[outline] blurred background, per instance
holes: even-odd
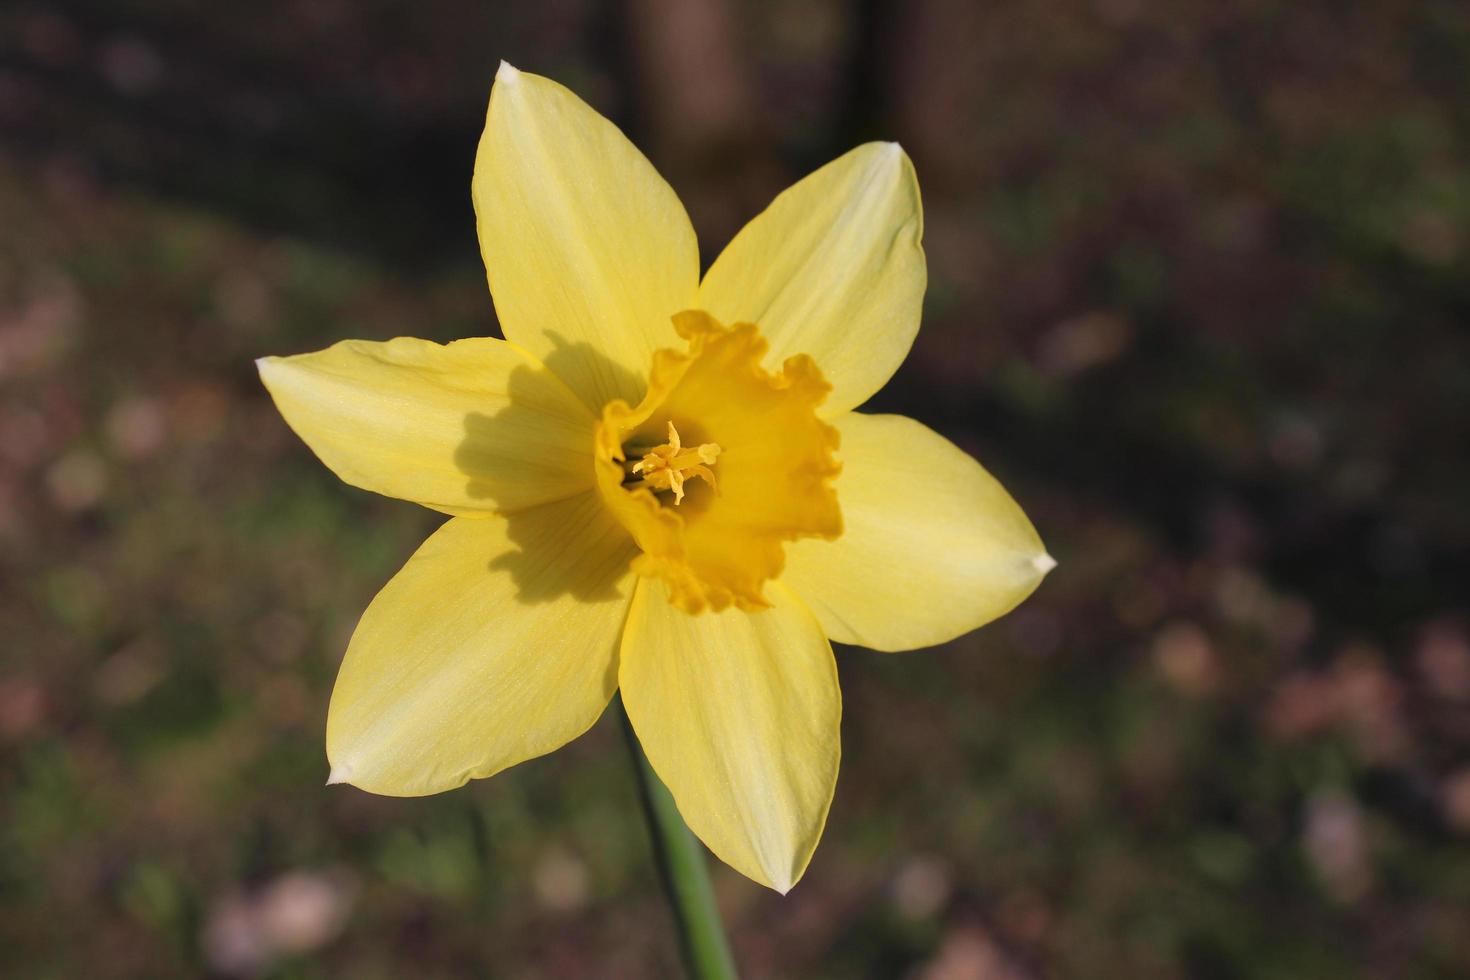
[[[615,719],[556,754],[442,797],[397,801],[324,785],[323,726],[332,677],[357,615],[439,519],[428,512],[343,486],[288,432],[259,386],[251,359],[403,334],[442,340],[495,332],[467,187],[498,60],[559,79],[625,128],[690,206],[706,261],[781,187],[862,140],[899,139],[914,158],[925,196],[930,284],[922,333],[904,368],[870,407],[916,416],[975,453],[1023,503],[1061,565],[1021,610],[944,648],[905,656],[838,650],[845,699],[843,772],[824,841],[802,884],[784,900],[717,864],[714,884],[749,976],[1026,980],[1047,977],[1463,977],[1470,973],[1470,335],[1470,8],[1453,1],[966,0],[545,0],[532,4],[269,0],[243,5],[157,0],[7,0],[0,15],[0,972],[17,977],[676,977],[676,952]]]

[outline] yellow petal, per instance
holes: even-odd
[[[477,515],[511,511],[571,496],[592,486],[593,419],[581,402],[552,373],[512,345],[492,338],[466,339],[445,346],[407,337],[386,342],[344,341],[322,351],[290,357],[266,357],[257,362],[260,375],[285,420],[329,468],[349,484],[453,514]]]
[[[783,581],[810,606],[831,639],[886,651],[910,649],[942,643],[1003,615],[1029,595],[1054,564],[1022,509],[973,458],[922,424],[901,416],[850,414],[834,422],[841,434],[842,472],[835,483],[846,529],[837,541],[803,540],[789,546]]]
[[[832,418],[862,403],[888,380],[905,357],[918,329],[926,280],[920,195],[913,167],[897,143],[870,143],[856,148],[786,190],[738,234],[710,268],[700,289],[700,305],[724,323],[754,322],[771,344],[766,365],[774,365],[794,354],[810,354],[834,389],[821,413]]]
[[[784,893],[801,877],[821,835],[834,790],[839,761],[841,699],[832,652],[811,612],[777,583],[769,586],[770,608],[754,614],[735,609],[692,616],[669,603],[663,583],[643,578],[637,588],[621,648],[620,678],[623,698],[634,728],[655,771],[670,790],[686,823],[718,858],[752,879]]]
[[[595,410],[618,396],[636,405],[654,349],[676,341],[669,317],[693,304],[699,276],[698,242],[678,197],[644,157],[615,126],[561,85],[503,64],[492,90],[486,126],[479,145],[472,185],[481,248],[495,305],[505,336],[538,356]]]
[[[326,731],[332,779],[385,795],[412,796],[445,791],[555,749],[585,731],[600,716],[616,687],[617,645],[630,600],[632,544],[592,493],[499,518],[450,520],[427,541],[373,601],[355,630],[332,695]]]

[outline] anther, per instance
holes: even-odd
[[[687,479],[697,477],[706,480],[711,486],[715,486],[715,478],[711,468],[721,451],[721,447],[713,442],[685,449],[673,421],[668,421],[668,442],[649,451],[642,458],[628,467],[629,479],[623,486],[630,488],[646,486],[655,491],[673,490],[676,504],[680,504],[685,495],[684,484]]]

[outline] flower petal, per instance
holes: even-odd
[[[710,268],[700,288],[700,306],[724,323],[754,322],[771,344],[766,365],[777,365],[793,354],[809,354],[834,388],[821,413],[832,418],[862,403],[890,378],[905,357],[918,330],[927,274],[922,246],[922,212],[917,180],[908,157],[896,143],[869,143],[856,148],[787,189],[737,235]]]
[[[755,614],[735,609],[691,615],[669,603],[662,583],[642,578],[637,588],[621,648],[620,683],[628,714],[653,768],[670,790],[687,824],[721,860],[754,880],[784,893],[802,876],[820,837],[834,791],[840,752],[840,694],[833,655],[813,615],[790,593],[774,582],[767,590],[773,606]]]
[[[466,339],[445,346],[407,337],[386,342],[344,341],[322,351],[289,357],[266,357],[257,362],[260,375],[285,420],[329,468],[349,484],[453,514],[477,515],[510,511],[572,496],[593,485],[592,452],[594,420],[573,393],[548,370],[511,344],[492,338]]]
[[[1003,615],[1029,595],[1054,564],[1022,509],[973,458],[922,424],[902,416],[850,414],[834,421],[841,434],[842,471],[835,483],[846,529],[838,541],[802,540],[789,545],[783,581],[810,606],[831,639],[890,652],[942,643]]]
[[[695,233],[677,196],[642,154],[614,126],[561,84],[502,65],[492,90],[486,126],[479,145],[472,184],[481,248],[495,305],[505,336],[538,356],[596,411],[616,396],[637,404],[654,349],[677,342],[669,317],[693,304],[700,271]]]
[[[585,731],[600,716],[616,688],[617,645],[630,600],[633,545],[591,493],[502,518],[452,519],[431,536],[369,606],[352,638],[333,691],[327,726],[327,749],[334,781],[386,795],[413,796],[445,791],[555,749]]]

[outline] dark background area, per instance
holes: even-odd
[[[1460,977],[1470,973],[1470,336],[1470,7],[1452,2],[826,1],[544,0],[534,3],[10,1],[0,16],[0,971],[15,977],[637,977],[677,975],[677,960],[619,734],[611,718],[563,751],[442,797],[399,801],[323,785],[326,698],[347,636],[367,602],[438,520],[430,513],[341,486],[283,426],[256,379],[252,358],[403,334],[441,340],[495,332],[467,187],[497,61],[557,78],[625,128],[687,202],[707,261],[781,187],[860,141],[897,138],[914,158],[925,197],[930,289],[917,346],[873,408],[914,415],[974,452],[1021,501],[1061,565],[1017,613],[940,649],[904,655],[838,650],[845,699],[843,772],[824,841],[803,882],[785,900],[717,865],[715,887],[749,976],[1018,980],[1046,977]]]

